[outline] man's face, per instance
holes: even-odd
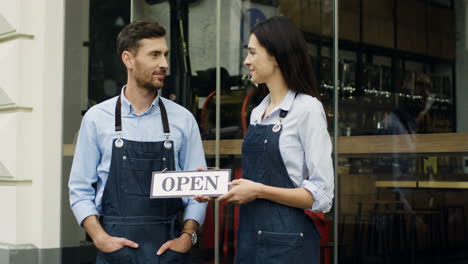
[[[134,78],[138,86],[142,87],[152,92],[156,91],[164,85],[164,80],[168,67],[168,63],[167,59],[168,53],[168,49],[165,37],[158,37],[160,38],[143,39],[139,41],[139,47],[135,54],[132,55],[134,60],[133,67],[129,69],[131,74]]]

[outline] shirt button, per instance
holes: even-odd
[[[267,144],[268,140],[266,139],[265,138],[264,143]]]
[[[128,158],[125,156],[123,156],[123,160],[126,160]]]
[[[164,156],[162,160],[165,161],[166,161],[166,157],[165,159]]]

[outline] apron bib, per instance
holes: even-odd
[[[159,104],[166,141],[157,142],[140,142],[128,140],[121,138],[121,100],[120,95],[117,100],[115,115],[115,129],[118,136],[113,142],[111,165],[102,200],[103,215],[102,220],[102,225],[105,231],[111,236],[127,238],[139,244],[139,248],[124,247],[116,251],[107,253],[98,251],[96,264],[143,264],[190,263],[190,254],[167,250],[162,256],[157,256],[156,253],[160,246],[167,241],[176,238],[180,232],[181,226],[178,220],[179,214],[183,209],[182,198],[150,199],[150,191],[152,171],[175,170],[175,164],[173,142],[169,140],[170,133],[166,110],[160,98]]]
[[[258,199],[240,206],[240,211],[236,259],[235,264],[283,264],[287,263],[302,264],[319,264],[319,245],[320,235],[313,222],[301,209],[287,206],[263,199]],[[279,138],[282,130],[281,119],[287,116],[287,111],[281,110],[279,123],[274,125],[250,125],[242,146],[243,178],[271,186],[283,188],[296,188],[289,176],[281,155],[279,147]]]

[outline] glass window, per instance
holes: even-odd
[[[465,26],[464,2],[460,1],[375,0],[352,1],[342,0],[339,9],[340,28],[339,103],[338,129],[340,134],[338,148],[339,163],[338,230],[340,263],[380,263],[391,262],[420,263],[424,262],[449,263],[466,260],[467,220],[465,216],[466,203],[462,202],[468,194],[463,160],[467,150],[465,142],[466,134],[462,133],[466,118],[461,118],[461,113],[457,113],[460,93],[464,86],[464,77],[457,75],[461,70],[464,50],[460,48],[462,40],[455,37],[457,29]]]

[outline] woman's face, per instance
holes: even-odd
[[[268,54],[267,50],[262,46],[260,44],[254,34],[251,34],[248,45],[248,54],[244,61],[244,65],[249,66],[249,73],[251,76],[251,81],[258,84],[263,83],[267,83],[268,81],[275,72],[277,67],[276,61],[274,57]]]

